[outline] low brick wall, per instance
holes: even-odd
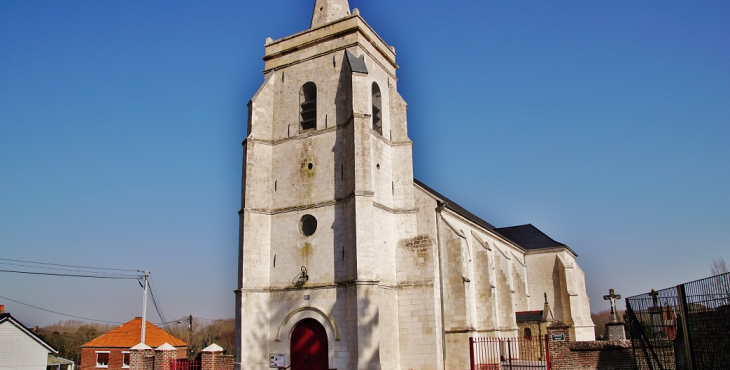
[[[230,355],[224,355],[220,352],[201,352],[201,370],[233,370],[234,364],[234,356]]]
[[[236,356],[230,355],[217,355],[215,358],[215,370],[233,370],[234,366],[234,357]]]
[[[159,350],[147,349],[141,350],[133,349],[131,352],[131,365],[129,370],[170,370],[170,361],[177,358],[180,358],[174,350]],[[222,352],[202,352],[200,355],[201,365],[200,370],[233,370],[234,366],[234,356],[228,355],[223,355]]]
[[[139,350],[130,350],[130,358],[131,362],[130,365],[130,369],[141,370],[152,370],[154,366],[154,350],[150,348],[151,349]]]
[[[170,370],[170,361],[177,358],[177,351],[173,349],[171,350],[162,350],[156,349],[154,352],[155,357],[154,364],[154,370]]]
[[[551,363],[551,369],[556,370],[635,370],[632,351],[630,341],[602,341],[580,342],[571,342],[568,327],[560,323],[555,323],[548,328],[549,348]],[[552,339],[563,336],[563,341]]]

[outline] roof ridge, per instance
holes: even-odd
[[[543,235],[554,242],[561,245],[566,246],[565,244],[554,239],[548,235],[538,228],[531,224],[528,224],[528,225],[533,227],[534,228]]]
[[[422,182],[415,178],[413,180],[416,185],[422,188],[427,192],[444,202],[446,207],[465,218],[484,228],[488,230],[492,230],[497,228],[491,224],[473,213],[457,203],[448,198]]]

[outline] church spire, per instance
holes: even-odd
[[[350,15],[350,10],[348,0],[316,0],[310,28],[315,28],[342,18],[346,17]]]

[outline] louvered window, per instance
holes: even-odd
[[[308,82],[303,85],[300,91],[300,125],[301,131],[315,130],[317,126],[317,90],[316,85],[312,82]]]
[[[372,128],[382,136],[382,101],[381,92],[379,86],[374,82],[372,86]]]

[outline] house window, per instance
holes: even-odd
[[[529,339],[531,339],[532,335],[531,330],[530,328],[525,328],[524,331],[524,338]]]
[[[122,368],[129,368],[130,366],[130,352],[128,351],[123,351],[122,354]]]
[[[374,82],[372,86],[372,129],[382,135],[382,98],[380,89],[378,85]]]
[[[96,367],[99,368],[108,368],[109,360],[109,351],[96,351]]]
[[[316,85],[312,82],[307,82],[302,87],[300,91],[300,130],[302,131],[315,130],[317,125],[317,90]]]

